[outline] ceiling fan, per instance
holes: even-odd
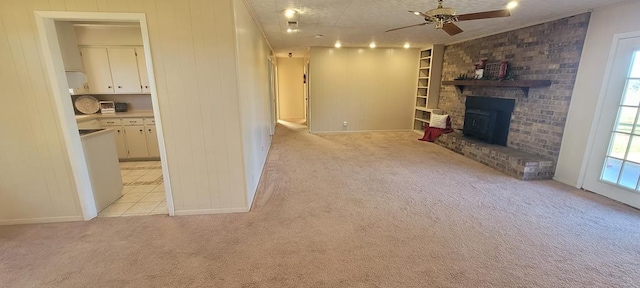
[[[406,26],[392,29],[385,31],[386,32],[394,31],[402,29],[430,24],[435,24],[435,28],[444,30],[447,33],[452,36],[464,31],[453,22],[493,18],[506,17],[510,16],[510,10],[508,9],[489,11],[457,15],[454,8],[443,7],[443,0],[438,0],[438,7],[425,12],[415,11],[407,11],[413,14],[424,17],[425,22],[423,23]]]

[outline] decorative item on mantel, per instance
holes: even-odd
[[[481,59],[479,63],[474,64],[474,79],[483,79],[484,77],[484,72],[487,59]]]
[[[474,64],[474,70],[470,73],[471,75],[463,73],[458,75],[454,80],[496,80],[500,81],[505,80],[515,80],[515,75],[514,75],[508,71],[508,62],[506,61],[487,63],[487,59],[481,59],[478,63]]]
[[[458,75],[453,81],[442,81],[442,85],[454,85],[456,88],[459,94],[462,94],[465,86],[496,87],[508,87],[521,88],[525,97],[528,97],[529,88],[533,88],[546,87],[552,84],[551,80],[516,80],[516,76],[508,70],[509,66],[507,61],[488,63],[484,63],[483,58],[479,64],[474,64],[475,68],[471,75],[463,73]],[[481,78],[476,78],[479,74],[482,74]],[[482,64],[481,73],[478,72]]]

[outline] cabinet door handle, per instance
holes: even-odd
[[[145,88],[149,88],[149,86],[145,86]]]
[[[108,86],[108,88],[112,88],[112,86]]]
[[[143,130],[141,129],[138,131],[143,132]]]
[[[122,88],[122,86],[118,86],[118,88]]]
[[[151,132],[151,129],[148,129],[149,132]]]

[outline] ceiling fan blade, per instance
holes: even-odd
[[[423,26],[429,23],[425,22],[424,23],[416,24],[402,27],[391,29],[384,32],[389,32],[398,30],[408,28],[420,26]]]
[[[410,10],[407,12],[409,12],[415,15],[420,16],[427,18],[429,18],[429,16],[428,15],[424,13],[419,11],[414,11]]]
[[[472,20],[483,19],[492,18],[507,17],[511,15],[510,10],[506,9],[502,10],[499,10],[482,12],[457,15],[458,22],[459,21],[463,21]]]
[[[463,30],[453,23],[445,23],[442,28],[445,32],[452,36],[456,35],[463,32]]]

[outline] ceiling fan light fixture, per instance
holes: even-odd
[[[292,9],[286,9],[284,13],[287,18],[292,18],[296,13],[296,11]]]
[[[506,8],[510,10],[513,9],[518,6],[518,2],[516,1],[512,1],[508,3],[506,7]]]

